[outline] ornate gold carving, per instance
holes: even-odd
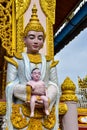
[[[53,26],[49,18],[47,18],[47,21],[46,26],[47,24],[46,29],[46,39],[47,49],[46,47],[47,51],[47,55],[51,57],[52,60],[54,57],[54,49],[53,36]]]
[[[2,101],[0,101],[0,115],[5,115],[6,113],[6,102]]]
[[[40,0],[40,4],[42,9],[45,14],[50,20],[53,25],[55,22],[55,12],[56,0]]]
[[[73,101],[77,102],[78,100],[77,96],[75,94],[75,88],[76,88],[74,83],[71,81],[69,77],[67,77],[64,81],[62,85],[61,86],[62,90],[62,94],[60,98],[60,101]]]
[[[53,60],[50,66],[50,68],[55,67],[58,63],[60,61],[55,61]]]
[[[64,103],[60,103],[59,106],[59,113],[60,115],[64,115],[68,110],[68,108],[66,104]]]
[[[32,9],[32,13],[31,18],[29,22],[25,28],[24,31],[24,37],[26,37],[28,33],[28,32],[33,30],[34,31],[39,31],[43,32],[45,38],[45,32],[43,27],[39,21],[37,14],[37,9],[35,4]]]
[[[54,50],[53,35],[53,25],[55,22],[55,12],[56,0],[40,0],[40,4],[42,9],[46,16],[46,42],[47,46],[46,51],[48,56],[51,56],[51,59],[55,58],[54,57]]]
[[[17,55],[19,53],[23,52],[23,49],[24,49],[24,42],[23,42],[23,39],[21,35],[22,32],[23,32],[23,27],[24,25],[23,25],[24,23],[23,23],[24,20],[23,20],[23,14],[26,10],[28,8],[28,2],[29,2],[30,5],[30,0],[29,0],[28,1],[26,0],[24,1],[24,0],[18,0],[16,1],[16,45],[17,47],[16,48]],[[25,1],[27,2],[25,3]],[[25,4],[23,4],[24,2]]]
[[[1,1],[0,2],[0,37],[2,42],[2,46],[6,49],[8,54],[11,54],[12,48],[11,44],[12,38],[12,27],[11,22],[12,24],[11,18],[12,12],[11,14],[12,10],[12,5],[11,7],[12,1],[7,0],[3,0]]]
[[[42,121],[40,119],[30,118],[29,124],[27,130],[43,130],[42,125]]]
[[[84,123],[87,124],[87,116],[80,116],[79,115],[78,120],[80,123]]]
[[[43,108],[35,108],[35,110],[34,117],[37,118],[42,118],[44,115]],[[25,116],[29,117],[30,115],[30,107],[25,104],[23,105],[22,106],[22,111]]]
[[[11,119],[13,126],[18,129],[20,128],[21,129],[27,126],[29,122],[30,121],[27,121],[26,117],[25,117],[21,114],[20,113],[20,105],[18,104],[15,105],[14,103],[12,107],[12,112]]]
[[[78,108],[77,111],[78,109],[78,114],[81,115],[87,115],[87,108]]]
[[[14,56],[18,59],[23,59],[22,54],[23,53],[19,53],[18,52],[14,53]]]
[[[26,90],[27,96],[26,101],[30,101],[31,95],[31,86],[26,86]]]
[[[16,20],[20,19],[18,18],[20,17],[25,13],[28,8],[30,4],[31,0],[16,0]]]
[[[82,80],[78,75],[78,84],[80,88],[87,88],[87,74]]]
[[[19,52],[19,54],[23,52],[25,46],[24,43],[23,38],[21,34],[23,31],[23,16],[22,16],[17,20],[16,24],[17,32],[16,41],[17,39],[16,43],[17,45],[16,49],[17,55]]]
[[[31,55],[33,54],[28,54],[28,56],[30,60],[30,62],[37,64],[42,62],[41,55],[39,54]]]
[[[44,118],[43,126],[48,129],[52,129],[54,126],[56,121],[55,112],[55,107],[53,107],[51,113],[50,111],[50,115],[45,119]]]

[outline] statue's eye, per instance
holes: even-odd
[[[38,37],[39,40],[43,40],[43,36],[41,35],[39,36]]]
[[[31,35],[26,36],[30,39],[34,39],[35,37],[35,36],[30,34]]]

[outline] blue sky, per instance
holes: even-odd
[[[87,74],[87,28],[85,29],[82,31],[81,31],[79,35],[74,38],[70,43],[69,41],[69,44],[64,47],[60,52],[56,54],[55,59],[59,60],[59,64],[57,65],[58,79],[59,84],[61,85],[66,77],[69,77],[75,84],[78,89],[78,76],[83,79]]]

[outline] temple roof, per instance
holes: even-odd
[[[68,1],[64,0],[60,0],[62,1],[57,1],[56,10],[56,19],[54,27],[54,48],[55,54],[60,51],[63,47],[69,43],[69,41],[70,41],[76,36],[80,33],[80,31],[87,27],[87,2],[84,2],[84,3],[75,15],[73,15],[73,13],[75,10],[83,0],[70,0]],[[64,22],[68,21],[67,23],[61,31],[57,34],[56,34],[57,32],[64,23]]]

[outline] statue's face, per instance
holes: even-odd
[[[29,31],[27,37],[25,38],[25,42],[27,49],[27,53],[36,54],[37,54],[42,47],[43,45],[44,39],[43,32]]]
[[[41,73],[39,69],[35,69],[35,71],[34,69],[31,75],[31,76],[34,81],[39,81],[41,76]]]

